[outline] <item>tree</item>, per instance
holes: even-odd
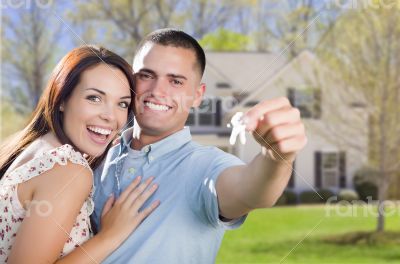
[[[400,36],[400,13],[394,8],[386,8],[380,5],[380,8],[368,8],[353,10],[344,15],[338,20],[331,33],[324,41],[319,52],[330,71],[334,73],[337,81],[335,89],[330,91],[326,89],[324,96],[329,98],[330,104],[325,114],[332,122],[330,128],[328,124],[326,128],[336,132],[337,140],[356,148],[356,142],[358,138],[363,137],[368,139],[368,165],[380,173],[377,180],[378,192],[378,215],[376,231],[384,231],[384,209],[389,186],[393,177],[398,174],[400,167],[400,115],[399,107],[400,103],[400,44],[398,40]],[[358,121],[346,122],[345,113],[340,113],[338,105],[345,103],[359,108],[360,113]],[[389,3],[399,4],[398,0],[394,0]]]
[[[321,37],[331,28],[334,23],[337,11],[333,7],[327,11],[324,1],[306,0],[289,0],[279,1],[275,0],[263,1],[259,0],[255,9],[255,13],[257,18],[256,35],[257,50],[266,51],[270,51],[271,49],[288,50],[287,55],[290,58],[295,58],[303,49],[312,49],[317,46]]]
[[[5,96],[13,98],[14,106],[20,112],[27,113],[31,111],[36,105],[46,82],[47,75],[52,65],[57,41],[59,35],[53,32],[61,32],[55,28],[51,30],[47,30],[48,24],[55,25],[48,14],[51,10],[42,11],[36,4],[32,3],[29,7],[19,9],[11,15],[5,14],[3,18],[4,29],[2,31],[2,41],[3,69],[5,73],[2,85],[3,85]]]
[[[199,42],[205,50],[222,51],[242,51],[246,50],[250,42],[250,38],[248,36],[234,32],[224,29],[219,29],[214,33],[206,34]]]
[[[191,35],[200,40],[205,34],[215,31],[219,28],[227,26],[234,17],[237,11],[240,6],[236,4],[241,1],[231,1],[225,0],[221,1],[213,0],[198,0],[194,1],[186,1],[183,9],[190,10],[189,12],[186,12],[185,19],[185,27],[187,31],[191,33]]]
[[[76,9],[69,14],[70,20],[74,22],[78,27],[82,33],[89,32],[91,33],[84,35],[85,42],[100,42],[105,43],[105,46],[113,49],[129,60],[133,59],[135,49],[138,44],[149,32],[158,28],[171,27],[179,26],[179,17],[175,12],[175,8],[179,7],[181,0],[157,0],[145,1],[123,0],[114,1],[106,0],[100,1],[86,1],[76,4]]]
[[[243,0],[228,1],[202,0],[191,1],[185,0],[155,0],[145,1],[123,0],[114,1],[106,0],[100,1],[87,1],[76,4],[76,10],[70,12],[70,18],[78,27],[87,42],[99,41],[106,44],[107,47],[114,49],[130,61],[132,59],[137,45],[147,34],[155,29],[169,27],[183,29],[197,39],[201,39],[206,34],[226,26],[235,19],[235,15],[242,5]]]

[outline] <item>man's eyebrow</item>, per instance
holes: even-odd
[[[184,76],[179,74],[170,73],[166,75],[169,77],[176,78],[187,80],[188,79]],[[142,72],[148,73],[154,75],[158,75],[153,70],[146,68],[142,68],[139,72],[139,73]]]
[[[187,80],[187,78],[185,76],[177,74],[167,74],[167,76],[174,78],[178,78],[182,79]]]
[[[107,94],[103,91],[96,88],[87,88],[84,90],[93,90],[103,95],[105,95]],[[131,99],[131,95],[127,95],[127,96],[120,97],[120,99]]]
[[[143,68],[139,70],[139,74],[141,72],[151,73],[150,74],[156,75],[156,73],[152,70],[147,68]]]

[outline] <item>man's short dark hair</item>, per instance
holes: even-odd
[[[192,50],[195,54],[196,58],[196,63],[199,67],[201,76],[203,75],[206,63],[206,60],[204,51],[197,41],[192,37],[186,33],[180,30],[171,28],[166,28],[162,29],[156,30],[146,36],[139,44],[137,48],[137,55],[147,42],[149,42],[164,46],[170,46],[180,48],[184,48]]]

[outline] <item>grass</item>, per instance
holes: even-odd
[[[376,208],[359,206],[349,207],[326,207],[322,205],[315,206],[278,207],[256,211],[250,214],[244,225],[238,230],[226,232],[221,248],[217,257],[216,263],[350,263],[400,263],[399,239],[400,235],[400,212],[399,208],[392,209],[386,219],[386,228],[390,235],[381,240],[375,238],[374,243],[338,243],[341,237],[347,238],[351,234],[364,233],[368,234],[375,229],[376,221]]]

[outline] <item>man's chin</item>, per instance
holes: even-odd
[[[143,125],[143,128],[141,125],[141,133],[148,136],[151,136],[163,138],[172,134],[182,129],[183,127],[182,125],[182,128],[178,127],[170,127],[168,128],[164,126],[149,126]]]

